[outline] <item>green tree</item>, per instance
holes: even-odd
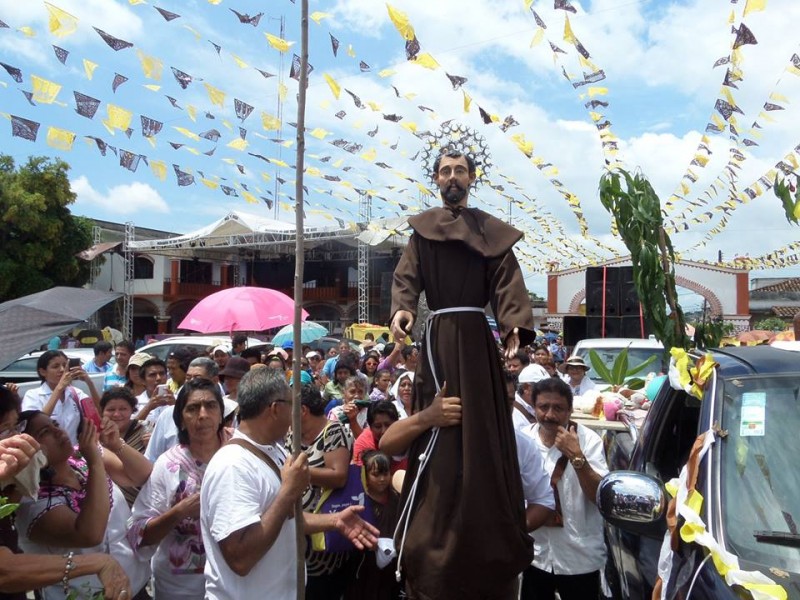
[[[604,207],[614,218],[619,234],[631,254],[634,281],[644,314],[654,333],[667,350],[672,347],[689,348],[690,341],[685,332],[685,319],[677,297],[674,266],[675,258],[672,243],[664,228],[660,200],[646,177],[640,173],[631,174],[621,168],[604,174],[600,182],[600,200]]]
[[[77,198],[71,190],[67,173],[70,166],[63,161],[40,157],[30,157],[25,165],[17,167],[12,157],[0,154],[0,302],[59,286],[82,286],[89,280],[90,264],[79,259],[74,255],[92,245],[92,225],[90,220],[72,215],[68,207]]]
[[[790,324],[783,320],[777,317],[770,317],[754,323],[754,329],[757,329],[771,331],[782,331],[788,328]]]

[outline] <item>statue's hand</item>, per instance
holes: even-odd
[[[519,348],[519,329],[515,327],[508,335],[506,339],[505,346],[505,356],[508,361],[518,352]]]
[[[395,340],[399,342],[403,341],[408,334],[410,334],[414,323],[414,316],[410,311],[398,310],[393,317],[390,328]]]

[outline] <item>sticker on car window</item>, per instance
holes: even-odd
[[[742,394],[742,405],[740,429],[740,437],[746,437],[765,436],[765,412],[766,394],[763,392],[746,392]]]

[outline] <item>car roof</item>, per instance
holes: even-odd
[[[719,364],[720,374],[724,377],[730,377],[763,374],[792,374],[797,375],[800,371],[800,356],[796,350],[777,348],[767,345],[760,346],[728,347],[712,350],[713,357]]]
[[[656,339],[652,338],[591,338],[581,340],[576,344],[576,348],[623,348],[629,346],[633,348],[663,348],[662,343]]]
[[[166,338],[146,345],[153,346],[166,344],[195,345],[204,346],[231,345],[231,337],[227,335],[222,335],[218,336],[177,336]],[[253,337],[248,337],[248,346],[265,343],[263,341]]]

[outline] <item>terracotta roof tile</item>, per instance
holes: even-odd
[[[778,283],[769,285],[752,290],[753,293],[760,292],[800,292],[800,278],[792,278]]]
[[[774,315],[781,318],[793,318],[796,313],[800,312],[800,307],[796,306],[774,306],[770,309]]]

